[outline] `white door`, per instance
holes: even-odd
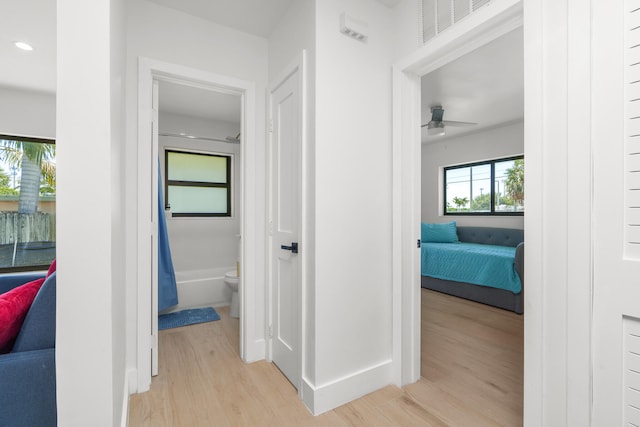
[[[640,426],[640,118],[640,5],[640,0],[617,2],[601,0],[594,2],[593,18],[594,84],[593,104],[594,156],[594,275],[593,307],[593,426]]]
[[[300,243],[301,191],[300,174],[302,135],[301,110],[300,67],[298,66],[275,84],[270,91],[271,173],[271,255],[272,323],[270,329],[272,356],[273,361],[295,387],[299,388],[300,376],[300,288],[301,284],[300,253],[304,248]]]

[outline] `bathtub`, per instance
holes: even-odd
[[[183,309],[210,306],[216,307],[221,306],[228,306],[231,301],[231,291],[224,281],[224,273],[236,269],[235,265],[233,266],[211,269],[184,271],[176,271],[176,278],[179,304],[165,311],[166,312],[178,311]]]

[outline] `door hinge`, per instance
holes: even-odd
[[[269,324],[268,333],[269,338],[272,338],[273,336],[273,327],[274,326],[270,325]]]
[[[269,221],[269,235],[273,235],[273,221]]]
[[[417,248],[421,248],[421,239],[417,239]]]
[[[269,132],[272,133],[273,131],[273,119],[269,119]]]

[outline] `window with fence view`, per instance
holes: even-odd
[[[444,168],[444,213],[450,215],[524,215],[524,157],[519,157],[500,159],[474,163],[458,165]]]
[[[55,141],[51,140],[0,135],[0,271],[46,269],[55,257],[56,247],[56,182]]]

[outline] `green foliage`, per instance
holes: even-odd
[[[10,178],[8,174],[1,168],[0,169],[0,188],[5,187],[9,187],[10,183]]]
[[[491,204],[491,193],[487,193],[476,197],[471,202],[471,211],[489,211]]]
[[[14,189],[10,186],[11,180],[8,174],[0,167],[0,195],[4,196],[7,195],[17,195],[20,193]]]
[[[55,186],[52,187],[48,185],[41,185],[40,189],[39,191],[40,195],[54,195],[56,194],[56,190]]]
[[[511,168],[506,170],[507,175],[506,184],[506,191],[512,201],[518,205],[522,205],[524,200],[524,159],[518,159],[514,161],[514,166]]]
[[[468,202],[468,198],[466,197],[461,198],[459,197],[454,197],[452,200],[456,206],[457,209],[459,210],[465,206]]]
[[[20,193],[16,190],[12,188],[8,187],[0,187],[0,196],[18,196],[19,194]]]

